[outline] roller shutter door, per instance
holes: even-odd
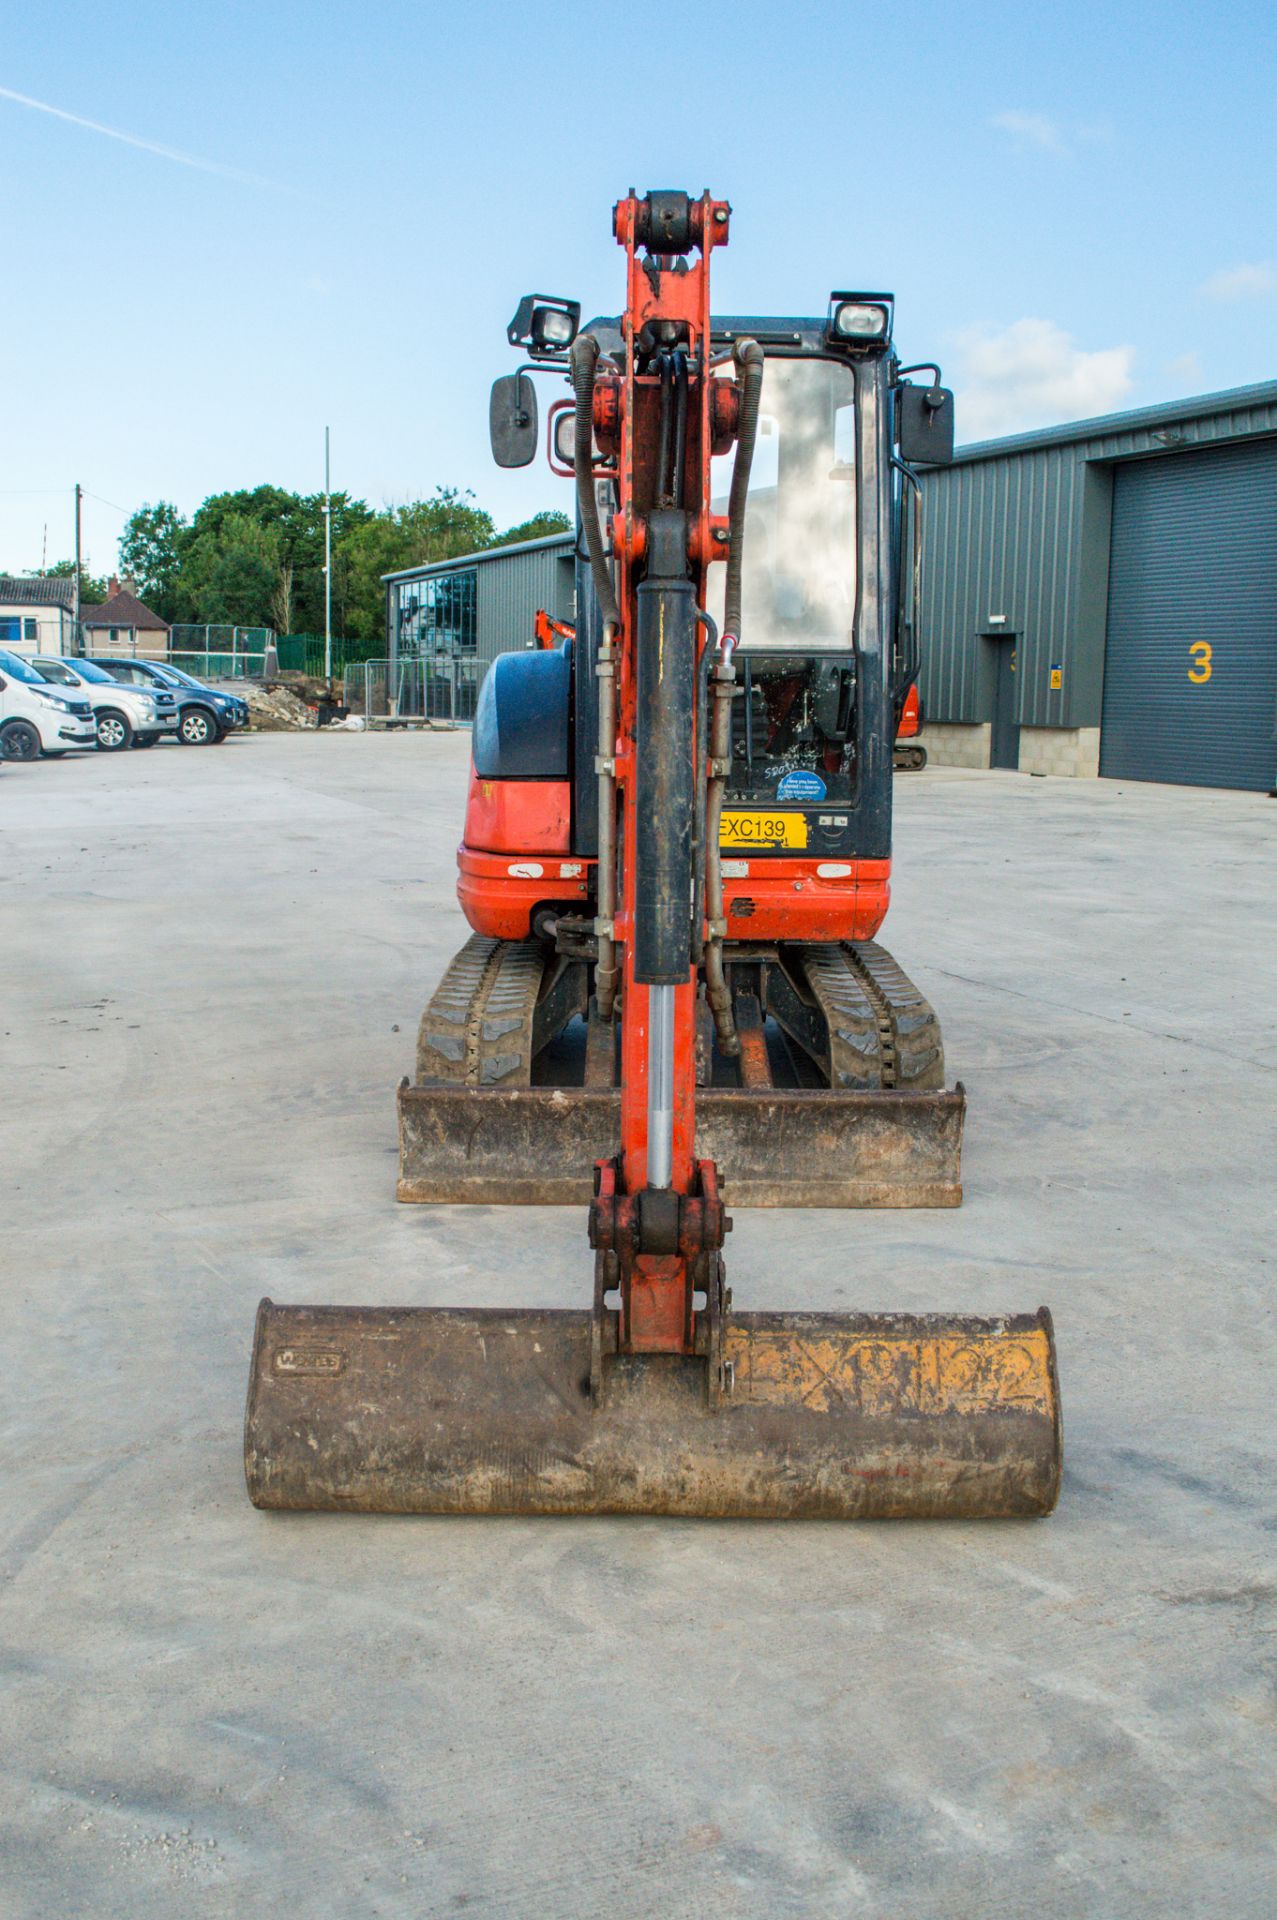
[[[1100,772],[1109,777],[1269,791],[1277,774],[1277,439],[1132,463],[1115,470]]]

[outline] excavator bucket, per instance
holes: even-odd
[[[258,1313],[245,1435],[246,1474],[252,1501],[263,1508],[415,1513],[634,1514],[759,1518],[1007,1518],[1045,1515],[1056,1502],[1062,1461],[1054,1336],[1048,1312],[1000,1318],[895,1314],[745,1313],[727,1315],[718,1378],[703,1356],[600,1354],[597,1317],[586,1311],[286,1307],[265,1300]]]

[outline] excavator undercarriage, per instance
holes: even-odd
[[[697,1125],[701,1152],[722,1168],[725,1201],[741,1206],[938,1207],[959,1205],[964,1090],[945,1091],[943,1047],[936,1013],[884,948],[867,941],[826,945],[729,947],[726,966],[740,1051],[729,1057],[716,1048],[714,1023],[703,994],[698,1001],[696,1043]],[[452,962],[421,1018],[415,1084],[400,1087],[400,1200],[426,1202],[583,1204],[592,1196],[594,1163],[615,1156],[621,1144],[618,1031],[591,1007],[589,963],[563,957],[539,941],[508,942],[475,933]]]

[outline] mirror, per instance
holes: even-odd
[[[497,465],[503,468],[519,468],[528,465],[535,456],[538,438],[538,413],[536,393],[531,378],[520,372],[496,379],[491,390],[489,423],[492,454]]]
[[[906,382],[897,387],[897,434],[900,456],[908,465],[937,465],[951,463],[954,451],[954,401],[952,391],[939,386],[920,387]]]

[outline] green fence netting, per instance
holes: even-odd
[[[305,633],[277,637],[275,644],[280,672],[295,671],[322,678],[325,670],[325,640],[322,634]],[[372,642],[334,636],[331,647],[332,671],[335,678],[341,678],[346,666],[383,655],[385,647],[384,637]]]

